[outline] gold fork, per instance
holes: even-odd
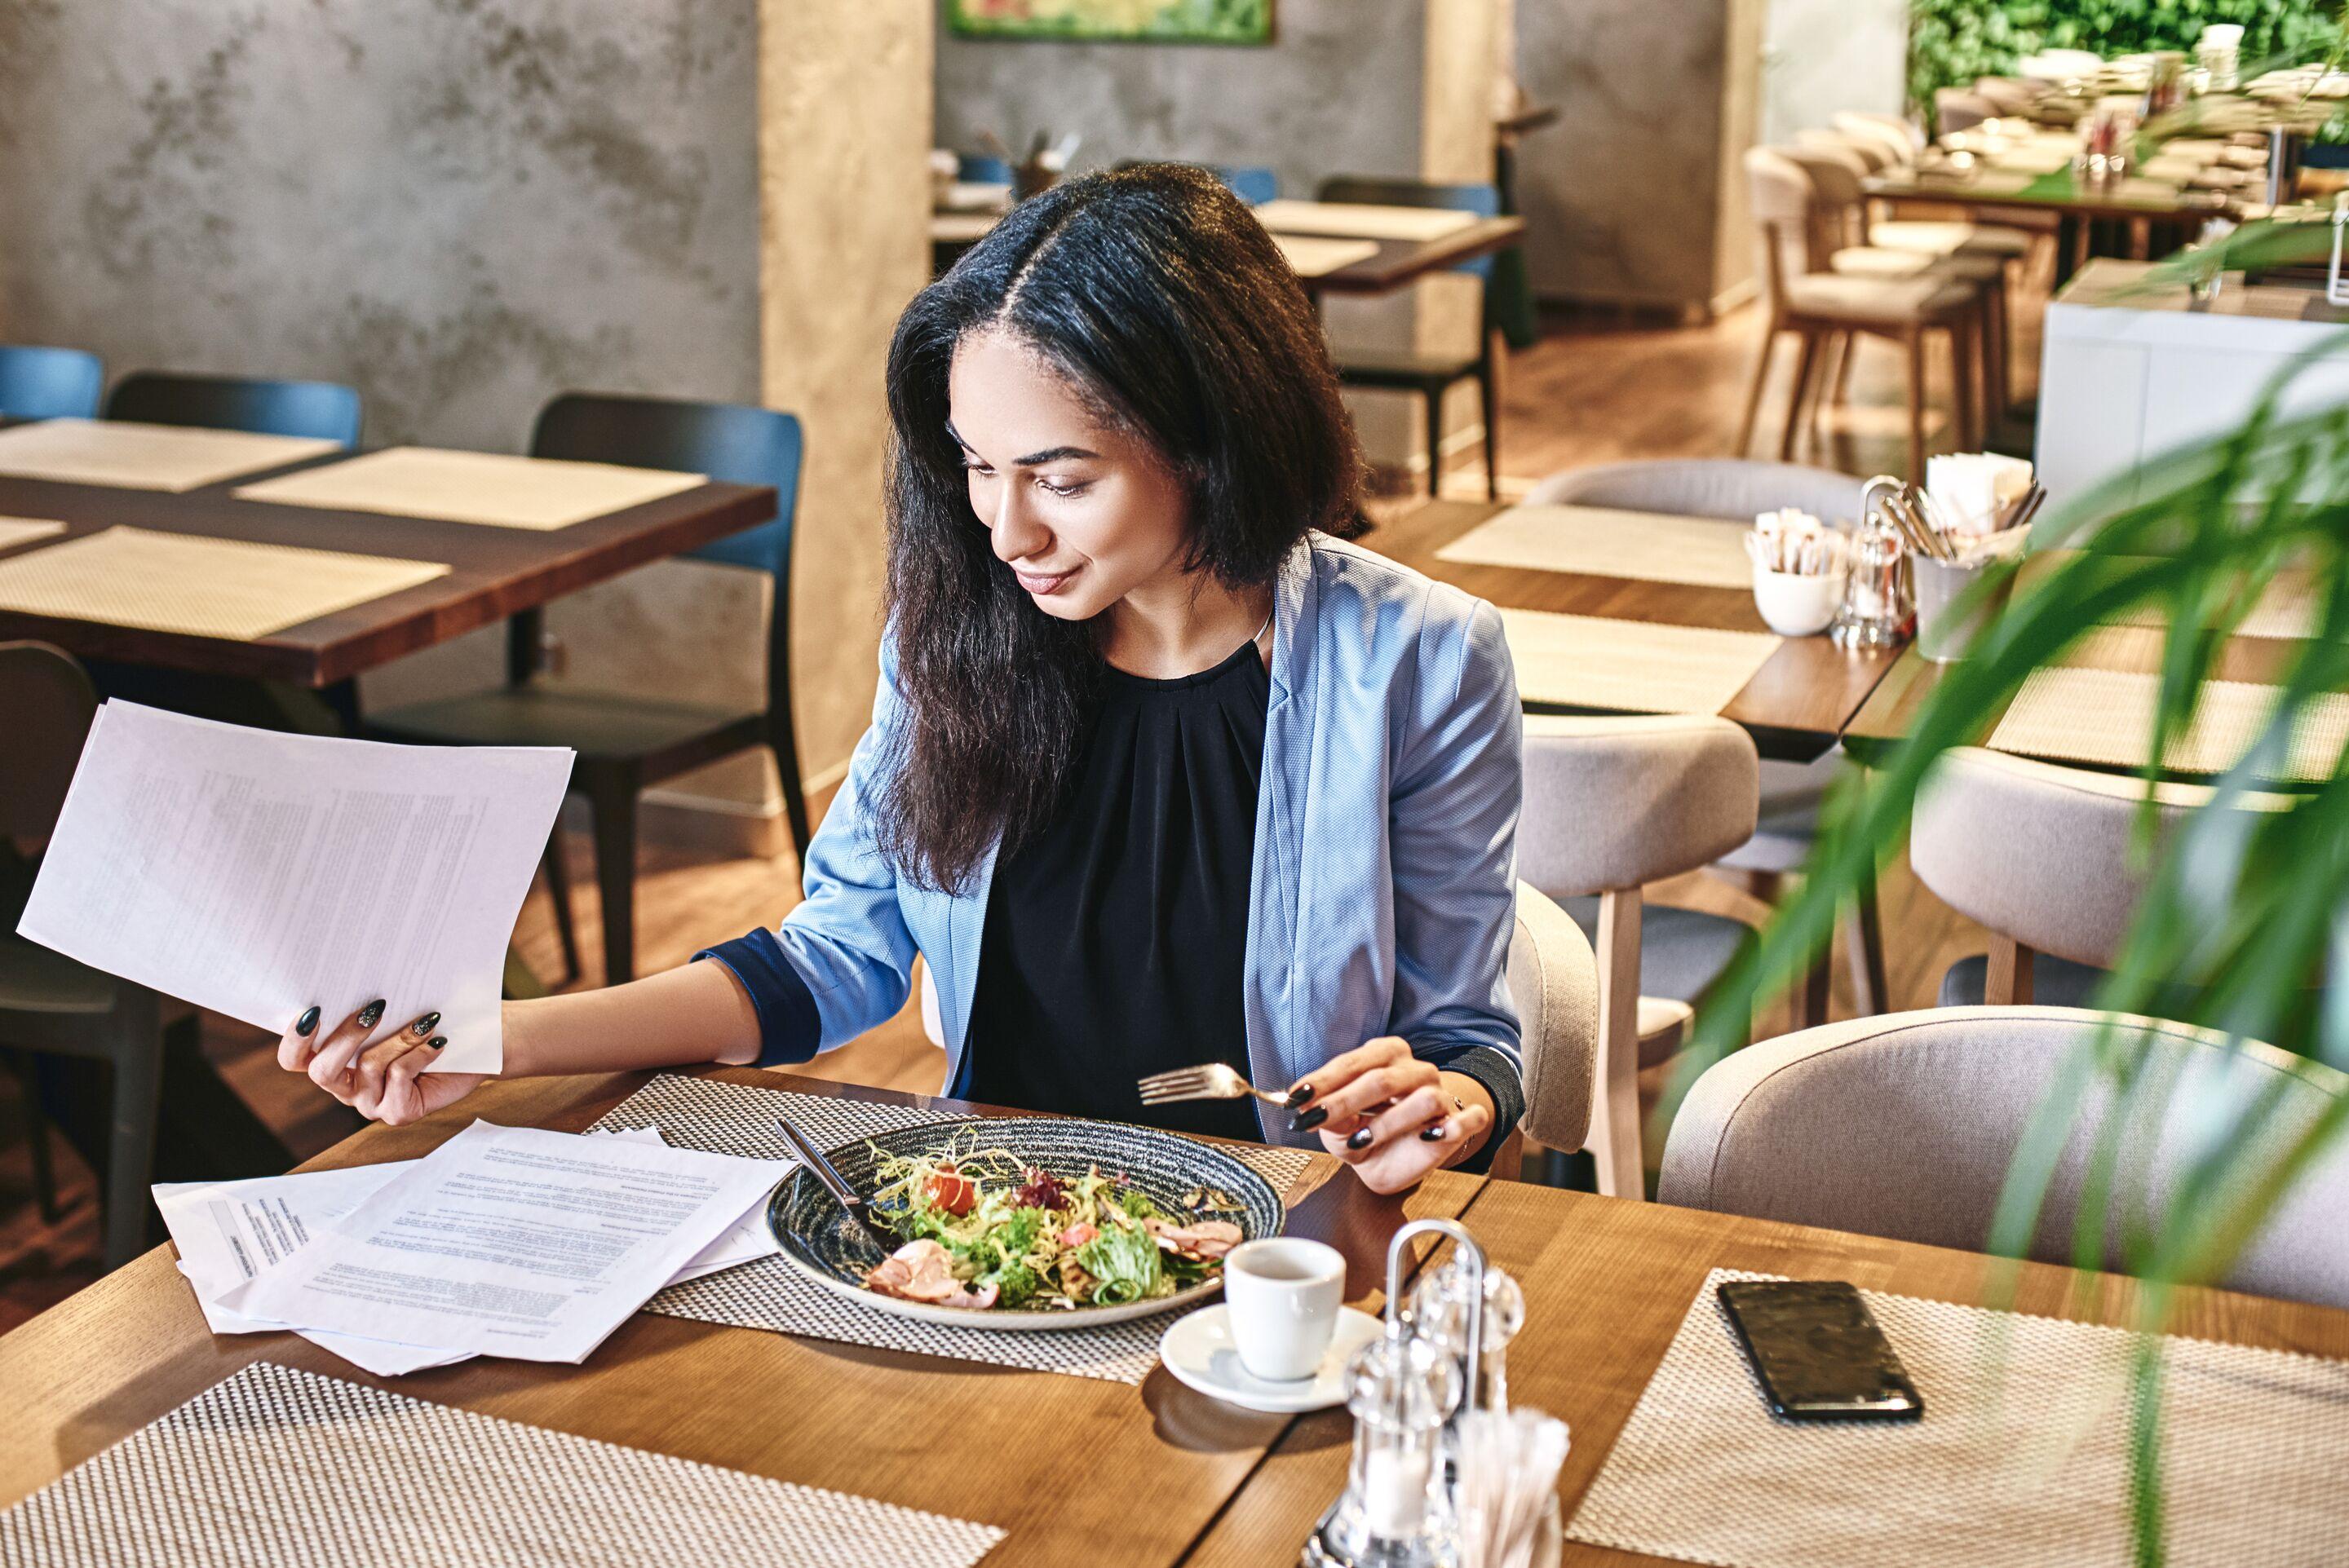
[[[1253,1096],[1268,1104],[1288,1109],[1288,1097],[1256,1088],[1248,1078],[1226,1063],[1216,1062],[1196,1067],[1168,1071],[1138,1080],[1143,1105],[1204,1099],[1228,1099]]]

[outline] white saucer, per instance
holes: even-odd
[[[1381,1319],[1351,1307],[1340,1307],[1331,1343],[1316,1375],[1309,1379],[1278,1382],[1256,1378],[1242,1367],[1231,1335],[1229,1305],[1217,1304],[1180,1317],[1163,1336],[1160,1348],[1163,1364],[1180,1382],[1213,1398],[1262,1412],[1288,1413],[1316,1410],[1341,1404],[1346,1397],[1345,1367],[1355,1351],[1382,1333]]]

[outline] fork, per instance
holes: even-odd
[[[1288,1109],[1288,1097],[1256,1088],[1248,1078],[1226,1063],[1215,1062],[1197,1067],[1168,1071],[1138,1080],[1143,1105],[1204,1099],[1231,1099],[1251,1095],[1268,1104]]]

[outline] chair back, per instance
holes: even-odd
[[[1758,808],[1758,757],[1754,741],[1741,727],[1713,716],[1669,715],[1648,717],[1526,716],[1524,721],[1524,792],[1517,843],[1519,878],[1554,900],[1632,889],[1710,864],[1744,842],[1755,830]]]
[[[1859,518],[1862,484],[1858,478],[1832,470],[1795,464],[1733,459],[1698,458],[1630,461],[1562,471],[1542,480],[1526,496],[1526,504],[1569,505],[1700,517],[1749,523],[1757,513],[1792,505],[1830,522]]]
[[[1702,1076],[1678,1110],[1663,1156],[1659,1197],[1669,1203],[1979,1252],[1984,1247],[2013,1158],[2047,1094],[2096,1041],[2108,1016],[2063,1007],[1956,1007],[1857,1019],[1764,1040],[1729,1056]],[[2126,1266],[2125,1239],[2160,1221],[2196,1161],[2219,1140],[2280,1151],[2349,1093],[2349,1078],[2285,1052],[2155,1019],[2119,1019],[2119,1046],[2144,1066],[2138,1086],[2117,1103],[2105,1086],[2081,1100],[2028,1252],[2042,1262],[2070,1262],[2075,1224],[2102,1135],[2121,1151],[2103,1250],[2106,1268]],[[2336,1144],[2309,1171],[2220,1283],[2228,1287],[2333,1306],[2349,1305],[2349,1147]]]
[[[1012,165],[1005,158],[983,154],[957,154],[957,178],[964,182],[988,184],[1012,184],[1014,180]]]
[[[95,417],[98,409],[103,382],[103,366],[96,356],[78,349],[36,346],[0,345],[0,418],[28,419]]]
[[[105,400],[106,418],[246,431],[254,433],[332,440],[347,449],[357,445],[362,428],[362,399],[354,388],[336,383],[278,380],[143,371],[126,376]]]
[[[1864,173],[1876,174],[1896,166],[1899,162],[1881,139],[1871,137],[1849,136],[1838,131],[1817,128],[1810,128],[1795,132],[1795,144],[1803,148],[1841,150],[1848,153],[1861,164]]]
[[[1744,160],[1749,181],[1751,215],[1756,230],[1757,266],[1774,309],[1784,309],[1786,282],[1814,270],[1813,211],[1815,197],[1808,177],[1801,166],[1772,149],[1757,147],[1747,150]]]
[[[1279,181],[1276,170],[1267,166],[1215,166],[1214,172],[1245,202],[1254,207],[1278,198]]]
[[[1812,232],[1819,252],[1815,253],[1816,267],[1832,268],[1834,251],[1868,244],[1864,180],[1868,170],[1863,160],[1847,148],[1802,145],[1777,150],[1806,173],[1814,192]]]
[[[1935,119],[1937,135],[1946,135],[1968,129],[1999,115],[1998,106],[1982,94],[1960,88],[1942,88],[1935,91]]]
[[[95,689],[80,665],[65,652],[39,642],[0,642],[0,714],[6,715],[7,747],[0,757],[0,841],[45,839],[54,829],[98,704]]]
[[[2109,968],[2116,961],[2145,888],[2134,841],[2145,786],[2135,778],[2062,767],[1972,747],[1947,752],[1920,789],[1914,813],[1909,861],[1920,881],[1946,904],[2006,940],[2079,964]],[[2156,785],[2155,830],[2158,842],[2213,796],[2200,785]],[[2287,797],[2244,796],[2243,810],[2289,810]]]
[[[1322,202],[1371,204],[1444,209],[1470,212],[1482,219],[1500,216],[1502,205],[1498,186],[1489,183],[1446,183],[1411,179],[1339,175],[1322,182],[1317,196]],[[1455,264],[1450,271],[1471,274],[1489,283],[1496,257],[1489,254]]]
[[[2036,103],[2038,95],[2029,84],[2013,77],[1985,76],[1975,78],[1973,89],[1976,94],[1992,104],[2000,117],[2028,115]]]
[[[1868,139],[1883,149],[1898,166],[1912,162],[1924,143],[1921,133],[1907,120],[1898,116],[1854,110],[1839,110],[1831,118],[1834,129],[1855,139]]]
[[[1525,1131],[1545,1147],[1568,1153],[1582,1148],[1588,1140],[1592,1114],[1599,1025],[1599,975],[1595,954],[1584,932],[1562,908],[1534,888],[1521,882],[1506,976],[1520,1021],[1526,1097]]]

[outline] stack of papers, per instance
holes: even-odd
[[[392,1376],[486,1355],[577,1364],[660,1287],[763,1257],[776,1249],[763,1221],[767,1196],[792,1164],[668,1147],[655,1129],[588,1136],[476,1122],[421,1160],[232,1182],[157,1185],[154,1193],[209,1326],[220,1335],[291,1330],[373,1374]]]

